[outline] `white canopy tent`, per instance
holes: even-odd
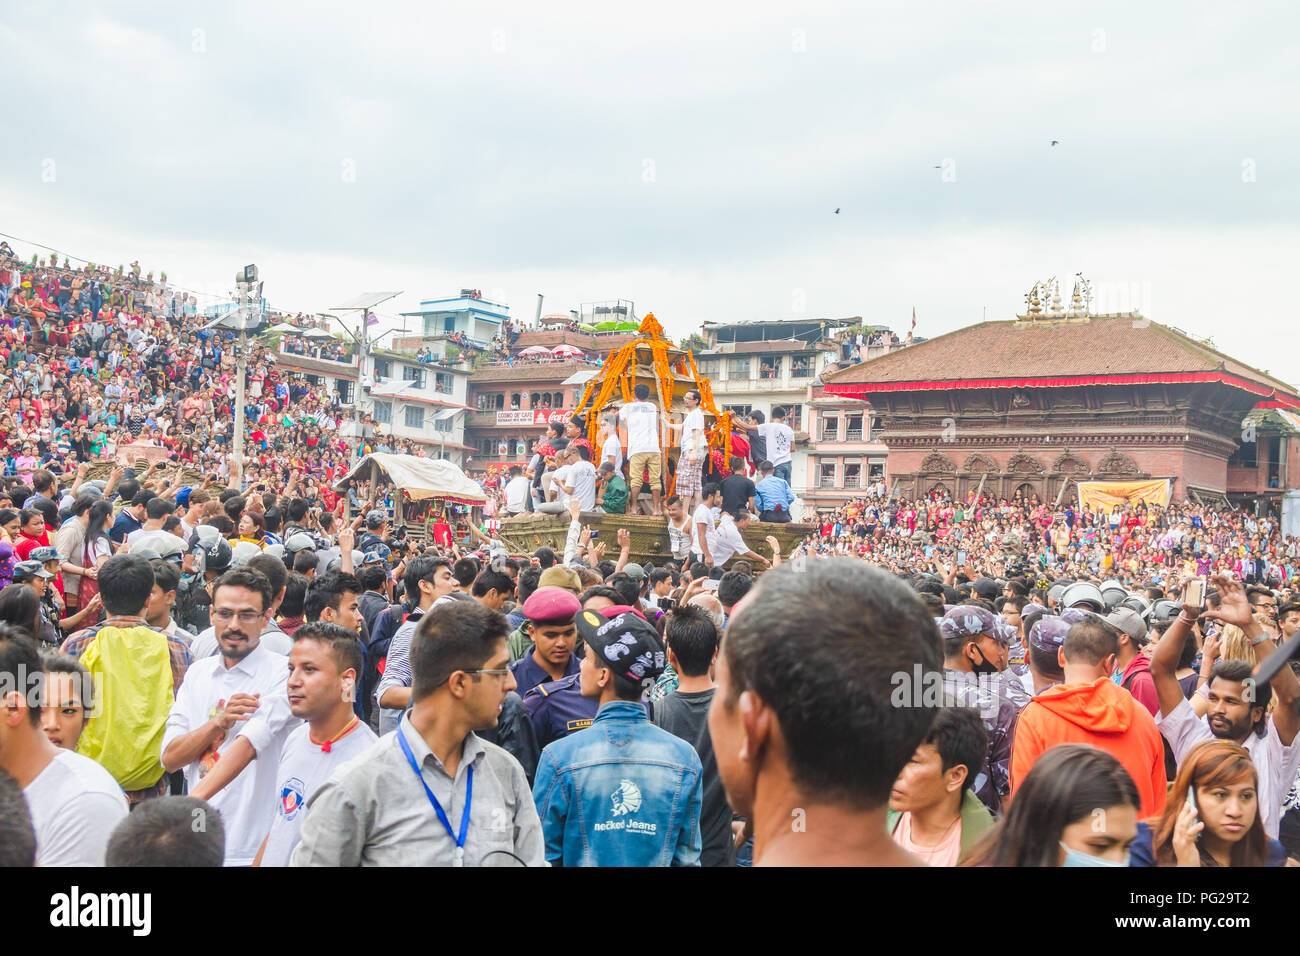
[[[334,484],[335,492],[344,492],[354,482],[364,480],[386,480],[401,489],[410,500],[415,501],[431,498],[443,498],[464,504],[481,505],[486,502],[486,496],[479,484],[466,476],[456,464],[446,459],[432,459],[400,454],[374,453],[364,457]]]

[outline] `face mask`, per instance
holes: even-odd
[[[1127,851],[1121,861],[1113,861],[1093,856],[1071,848],[1060,841],[1059,846],[1065,851],[1064,867],[1128,867],[1130,863],[1130,855]]]
[[[979,663],[972,662],[972,668],[974,673],[978,675],[994,674],[998,673],[997,667],[989,661],[983,653],[981,648],[976,647],[981,659]]]

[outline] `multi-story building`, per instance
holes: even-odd
[[[862,323],[860,318],[756,321],[728,324],[705,322],[702,330],[705,348],[694,353],[699,372],[710,380],[717,405],[742,416],[759,409],[769,420],[774,406],[787,408],[787,422],[796,434],[796,448],[792,458],[791,484],[795,494],[803,498],[806,491],[814,489],[814,476],[809,474],[807,448],[809,426],[806,406],[813,381],[842,357],[844,340]]]
[[[806,506],[817,508],[832,508],[864,494],[867,486],[884,482],[887,447],[873,436],[871,407],[864,401],[827,394],[819,383],[809,387],[807,401],[807,445],[804,449],[806,484],[801,496]]]
[[[1284,533],[1300,534],[1300,410],[1284,407],[1281,403],[1265,401],[1258,404],[1242,422],[1242,442],[1227,461],[1227,497],[1232,504],[1260,515],[1280,512],[1284,520]]]
[[[378,435],[411,440],[425,445],[428,453],[443,457],[463,466],[467,449],[464,436],[466,413],[469,407],[466,401],[469,366],[436,359],[422,360],[407,352],[372,349],[367,363],[371,371],[371,379],[363,387]]]
[[[570,418],[588,380],[596,374],[597,366],[585,361],[531,362],[516,357],[512,364],[500,362],[478,368],[469,378],[468,403],[470,407],[465,435],[471,458],[467,468],[473,471],[502,472],[514,464],[527,465],[532,453],[532,442],[543,435],[548,422]]]
[[[487,348],[509,322],[509,306],[484,300],[477,290],[462,289],[458,296],[443,299],[421,300],[418,310],[402,313],[403,317],[419,320],[419,336],[428,344],[439,341],[463,341],[472,347]]]
[[[448,458],[464,468],[470,448],[465,442],[468,382],[475,361],[486,352],[509,318],[508,306],[484,300],[477,290],[463,289],[457,297],[421,301],[419,309],[401,315],[418,320],[415,334],[397,334],[389,347],[371,347],[365,356],[358,410],[373,415],[377,434],[412,440],[425,445],[429,453]]]
[[[355,346],[350,344],[338,359],[326,359],[318,357],[322,352],[319,346],[306,346],[303,352],[290,351],[286,349],[286,343],[282,337],[274,353],[277,367],[282,370],[302,375],[309,384],[315,387],[326,386],[330,392],[337,392],[343,406],[351,406],[356,402],[358,375]]]
[[[997,498],[1037,498],[1048,503],[1078,500],[1083,482],[1114,482],[1118,494],[1136,482],[1165,483],[1169,499],[1219,507],[1233,500],[1286,518],[1289,486],[1297,484],[1288,434],[1290,416],[1246,418],[1255,409],[1300,410],[1300,396],[1295,387],[1217,351],[1211,345],[1133,313],[1092,315],[1078,287],[1068,312],[1053,295],[1050,310],[1044,311],[1036,284],[1027,313],[1010,320],[984,322],[830,374],[823,380],[827,394],[870,400],[877,425],[875,433],[889,448],[887,475],[890,490],[911,498],[942,491],[961,499],[979,491]]]

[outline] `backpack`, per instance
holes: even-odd
[[[374,697],[374,692],[386,668],[386,658],[394,635],[412,613],[402,604],[393,604],[376,616],[374,629],[369,643],[364,650],[364,670],[360,691],[362,695],[364,719],[375,730],[378,725],[378,707]]]

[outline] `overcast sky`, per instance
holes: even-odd
[[[1181,4],[749,3],[131,3],[89,6],[46,0],[7,0],[0,35],[7,107],[0,118],[0,231],[113,265],[136,259],[186,287],[224,295],[238,266],[256,261],[276,307],[319,312],[367,290],[405,290],[387,314],[473,286],[530,321],[542,291],[547,313],[606,298],[629,298],[680,337],[704,321],[859,315],[905,333],[915,306],[919,334],[934,336],[981,320],[1013,318],[1033,281],[1057,274],[1067,297],[1075,271],[1093,280],[1096,312],[1137,309],[1291,382],[1300,382],[1294,282],[1300,173],[1300,16],[1295,5],[1196,0]]]

